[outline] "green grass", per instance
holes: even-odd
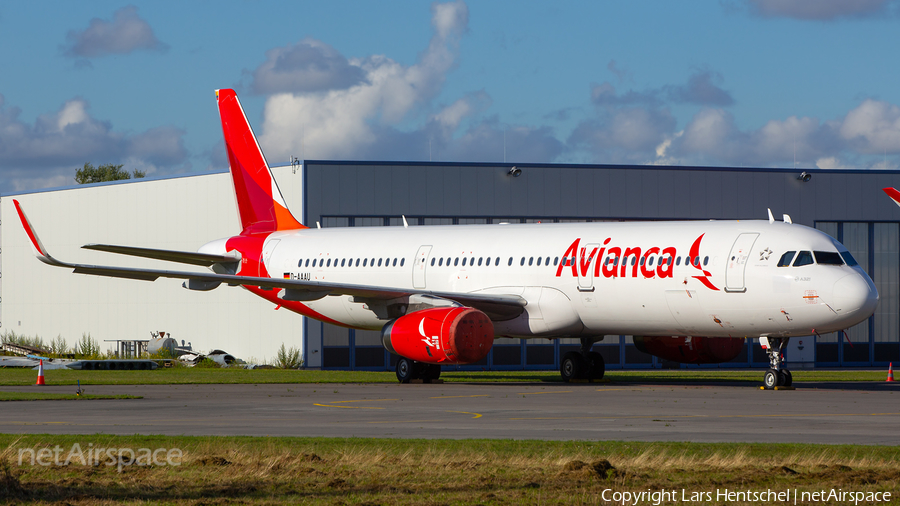
[[[98,395],[84,394],[79,396],[75,394],[54,393],[42,392],[6,392],[0,391],[0,401],[24,401],[47,400],[89,400],[112,399],[139,399],[143,398],[142,396],[126,395]]]
[[[126,502],[146,504],[474,504],[597,504],[604,489],[624,491],[663,490],[715,493],[717,489],[761,491],[795,489],[799,491],[842,489],[846,491],[883,492],[900,490],[900,448],[879,446],[772,444],[724,444],[481,440],[404,440],[392,439],[41,435],[0,435],[0,496],[25,502],[95,504]],[[171,461],[180,465],[126,466],[118,473],[115,465],[86,466],[77,461],[67,466],[18,465],[20,451],[61,448],[63,459],[76,442],[85,453],[88,448],[180,449],[181,457]],[[760,504],[729,500],[727,504]]]
[[[250,370],[235,368],[210,369],[177,367],[152,371],[80,371],[64,369],[45,370],[45,381],[51,385],[75,385],[79,379],[82,385],[179,384],[258,384],[275,383],[279,384],[302,383],[393,383],[397,381],[394,372],[311,370]],[[670,382],[751,382],[760,383],[764,370],[710,370],[682,369],[677,370],[627,371],[609,371],[603,382],[665,383]],[[441,377],[446,382],[535,382],[558,383],[562,381],[557,371],[445,371]],[[793,371],[793,382],[840,381],[885,381],[886,372],[857,370],[825,371],[806,371]],[[36,379],[36,372],[31,369],[0,369],[0,386],[33,385]]]

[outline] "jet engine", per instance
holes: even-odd
[[[700,364],[705,363],[720,363],[732,360],[740,353],[744,345],[744,339],[740,338],[692,336],[634,336],[635,347],[640,351],[671,361],[682,363]]]
[[[467,307],[451,307],[426,309],[407,314],[388,323],[382,328],[382,341],[385,348],[390,352],[415,361],[430,364],[468,364],[476,362],[486,357],[493,344],[494,331],[492,322],[484,313],[476,309]]]

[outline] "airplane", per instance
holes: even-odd
[[[603,378],[606,363],[591,347],[607,335],[631,335],[640,350],[668,360],[685,363],[723,363],[737,356],[747,339],[758,339],[771,363],[762,380],[767,389],[793,384],[782,354],[790,338],[844,330],[872,316],[878,300],[877,288],[843,245],[818,230],[792,223],[788,215],[777,223],[769,210],[769,220],[548,223],[372,228],[307,228],[290,213],[234,90],[221,88],[216,95],[242,230],[238,235],[207,242],[196,253],[90,243],[83,248],[207,267],[211,272],[181,271],[75,264],[56,259],[46,250],[17,200],[14,204],[37,258],[48,265],[73,269],[75,273],[150,281],[162,278],[184,279],[183,288],[208,291],[223,285],[236,286],[301,315],[344,327],[381,331],[384,348],[397,355],[396,374],[400,382],[438,379],[442,365],[472,364],[486,358],[496,337],[556,339],[566,337],[580,338],[581,350],[565,353],[559,368],[563,381]]]

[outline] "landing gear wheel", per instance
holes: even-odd
[[[790,371],[785,369],[780,371],[781,380],[780,384],[783,386],[788,387],[792,386],[792,375]]]
[[[403,357],[402,357],[397,361],[396,368],[396,374],[397,378],[401,384],[410,382],[410,380],[419,378],[419,369],[418,364],[411,360]]]
[[[588,355],[589,365],[590,363],[588,378],[590,380],[598,380],[602,379],[605,373],[605,362],[602,355],[597,352],[590,352]]]
[[[766,389],[773,389],[777,386],[781,386],[783,379],[782,375],[777,371],[773,369],[768,369],[764,376],[764,385]]]
[[[430,383],[431,381],[439,379],[441,372],[441,365],[431,364],[427,365],[423,364],[423,369],[421,374],[421,378],[427,383]]]
[[[587,365],[581,354],[573,351],[565,354],[560,364],[560,372],[564,382],[569,382],[574,379],[578,379],[582,378],[587,369]]]

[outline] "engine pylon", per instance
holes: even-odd
[[[39,363],[38,375],[37,380],[35,385],[45,385],[44,371],[43,366],[43,360],[41,359]]]

